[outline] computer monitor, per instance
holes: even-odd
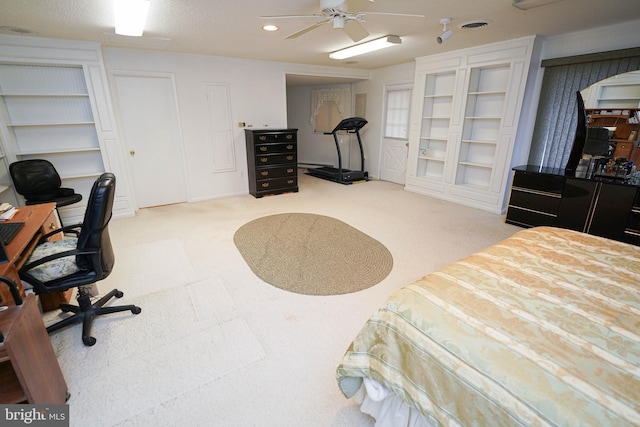
[[[609,137],[610,132],[608,128],[604,127],[589,127],[587,130],[586,138],[583,150],[583,154],[587,154],[593,156],[607,156],[610,150]]]

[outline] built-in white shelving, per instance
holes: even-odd
[[[438,181],[442,181],[444,176],[444,165],[446,160],[448,148],[448,136],[450,125],[455,78],[455,72],[447,72],[445,73],[431,74],[423,76],[424,80],[424,86],[422,110],[421,133],[417,158],[417,167],[416,174],[427,179]]]
[[[8,137],[6,143],[14,161],[37,158],[49,160],[57,169],[65,186],[69,186],[86,195],[94,180],[105,170],[90,98],[82,66],[29,65],[21,64],[0,64],[0,96]],[[72,205],[68,209],[79,209]],[[6,186],[11,185],[10,179]]]
[[[511,156],[534,38],[528,37],[511,41],[421,58],[417,59],[414,97],[412,108],[410,143],[406,189],[496,212],[503,212]]]

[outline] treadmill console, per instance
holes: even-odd
[[[358,131],[368,123],[366,119],[358,117],[352,117],[344,119],[335,127],[333,131],[327,134],[333,134],[340,131],[345,131],[350,133],[354,133]]]

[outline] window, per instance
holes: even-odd
[[[384,134],[385,138],[392,138],[408,140],[408,131],[411,96],[411,87],[407,85],[399,85],[387,89],[386,96],[386,117]]]
[[[314,132],[331,132],[341,120],[347,117],[346,115],[349,111],[348,105],[350,105],[351,95],[350,89],[346,88],[337,88],[335,89],[320,89],[312,90],[311,103],[312,101],[312,112],[310,122],[312,124]]]

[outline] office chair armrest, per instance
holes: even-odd
[[[84,249],[77,249],[66,251],[61,252],[49,255],[32,262],[24,265],[20,270],[21,273],[26,272],[34,268],[47,262],[62,258],[69,256],[84,255],[90,255],[98,253],[99,249],[91,248],[86,248]]]
[[[61,196],[65,197],[74,195],[75,193],[74,189],[71,188],[61,187],[58,190],[58,194]]]
[[[39,241],[38,244],[42,243],[52,236],[61,232],[64,234],[69,233],[74,234],[77,236],[79,235],[82,224],[71,225],[62,227],[51,231],[42,236]]]
[[[15,303],[15,305],[20,305],[24,302],[23,301],[19,293],[18,288],[15,282],[5,276],[0,276],[0,281],[5,283],[9,288]]]

